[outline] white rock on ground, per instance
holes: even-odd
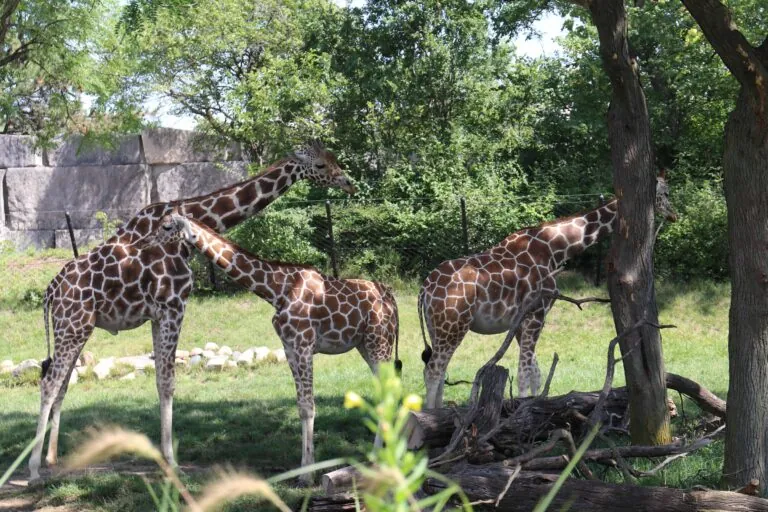
[[[194,355],[189,359],[190,366],[196,366],[202,363],[202,356],[200,355]]]
[[[118,380],[124,381],[128,381],[135,380],[136,378],[136,374],[135,372],[131,372],[127,374],[119,378],[121,379]]]
[[[194,347],[190,352],[190,356],[193,356],[202,355],[203,351],[204,350],[198,347]]]
[[[273,357],[279,362],[283,362],[286,361],[286,357],[284,349],[276,349],[271,352]]]
[[[247,349],[236,358],[237,364],[245,365],[249,365],[253,363],[254,357],[254,351],[251,349]]]
[[[219,345],[213,342],[209,342],[205,344],[204,349],[204,350],[208,350],[215,351],[219,350]]]
[[[190,356],[190,352],[185,350],[177,350],[175,356],[177,357],[175,358],[180,358],[185,359],[189,357]]]
[[[30,359],[22,361],[18,366],[13,369],[12,374],[14,378],[18,378],[22,373],[28,370],[33,368],[40,369],[41,367],[35,359]]]
[[[220,347],[220,348],[217,352],[218,355],[223,356],[229,356],[233,354],[233,350],[228,346],[225,345]]]
[[[76,373],[80,376],[82,376],[88,371],[88,367],[83,366],[81,367],[76,367],[74,372],[72,373]]]
[[[205,368],[208,370],[219,370],[223,369],[225,365],[227,360],[227,356],[216,356],[209,359],[206,363]]]
[[[93,353],[89,351],[83,351],[80,357],[82,358],[83,365],[88,366],[95,364],[95,357]]]
[[[176,359],[175,357],[175,364],[178,366],[187,366],[189,363],[188,359],[181,358],[177,357]]]
[[[78,384],[77,383],[79,379],[79,373],[76,371],[72,371],[72,372],[69,379],[69,384],[70,386],[76,384]]]
[[[116,362],[132,365],[137,371],[144,371],[148,367],[154,367],[154,361],[147,356],[143,355],[141,356],[131,356],[119,358]]]
[[[202,352],[202,356],[207,359],[212,359],[210,358],[216,357],[216,353],[214,351],[210,350],[205,350]]]
[[[3,360],[0,364],[0,374],[5,373],[11,372],[13,370],[14,366],[13,361],[11,360]]]
[[[102,380],[109,377],[111,369],[115,366],[115,357],[110,357],[108,358],[102,359],[94,366],[93,370],[99,380]]]
[[[228,368],[232,368],[237,367],[237,362],[233,360],[227,360],[226,363],[226,367]]]
[[[255,361],[263,361],[268,357],[271,352],[269,348],[264,346],[256,347],[251,349],[253,352]]]
[[[232,354],[232,359],[236,360],[240,357],[242,353],[240,351],[235,350]]]

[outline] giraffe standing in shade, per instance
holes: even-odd
[[[551,274],[568,260],[613,232],[618,221],[618,199],[605,205],[585,213],[517,231],[486,251],[471,256],[445,261],[430,273],[423,283],[418,299],[419,315],[425,347],[422,357],[425,363],[426,407],[433,408],[442,406],[444,378],[449,361],[469,330],[484,335],[509,331],[511,322],[529,292],[540,287],[543,293],[557,293],[557,284]],[[526,314],[516,333],[520,348],[517,379],[520,396],[527,396],[529,390],[536,395],[540,382],[540,372],[535,355],[535,347],[544,324],[544,319],[554,299],[549,297],[541,300],[540,306]],[[655,207],[658,214],[671,221],[676,221],[676,215],[669,201],[669,190],[663,171],[657,179]],[[425,324],[433,345],[428,345],[424,329]]]
[[[172,446],[172,406],[175,383],[175,354],[187,299],[193,285],[193,275],[187,263],[190,252],[183,242],[177,241],[161,245],[145,243],[144,237],[155,231],[164,217],[174,209],[195,218],[212,229],[225,230],[256,214],[281,195],[296,181],[306,179],[320,186],[338,187],[352,194],[356,189],[342,171],[334,155],[318,142],[314,141],[250,179],[204,196],[147,206],[120,229],[113,238],[66,264],[50,283],[45,293],[43,309],[49,357],[42,363],[41,406],[37,429],[38,441],[29,460],[30,478],[38,480],[46,425],[50,417],[51,429],[46,460],[49,465],[56,464],[61,407],[76,360],[95,327],[99,327],[115,334],[119,331],[133,329],[151,320],[158,393],[160,397],[161,449],[166,461],[175,464]],[[51,361],[48,316],[50,312],[54,336],[54,353]]]
[[[262,260],[223,238],[204,225],[174,212],[164,220],[157,235],[160,244],[165,245],[175,240],[182,239],[193,246],[228,275],[232,280],[270,303],[275,309],[272,323],[283,344],[296,386],[298,407],[302,426],[302,467],[314,463],[313,433],[315,412],[313,393],[313,357],[314,353],[341,354],[356,348],[375,374],[379,363],[391,359],[393,346],[395,353],[395,365],[398,370],[402,367],[398,357],[398,313],[395,298],[390,288],[380,283],[358,279],[339,279],[323,275],[313,267]],[[304,483],[311,483],[312,475],[306,474],[299,479]]]

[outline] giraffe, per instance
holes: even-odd
[[[481,334],[496,334],[508,331],[512,320],[529,292],[539,288],[544,295],[539,305],[525,315],[516,333],[520,348],[517,379],[520,396],[527,396],[529,390],[536,395],[540,382],[540,373],[535,355],[535,347],[557,289],[552,273],[569,259],[613,232],[618,221],[618,199],[587,212],[515,232],[485,252],[444,262],[432,271],[424,281],[418,297],[419,316],[425,348],[422,357],[425,364],[426,408],[441,407],[445,373],[451,357],[469,330]],[[677,218],[669,200],[669,189],[663,172],[657,177],[655,211],[673,223]],[[425,323],[433,347],[428,344],[424,328]]]
[[[315,140],[271,166],[255,177],[207,195],[147,206],[118,230],[115,236],[65,265],[46,288],[43,307],[48,357],[42,364],[41,405],[37,428],[37,442],[30,457],[29,466],[31,480],[38,480],[46,426],[50,417],[51,425],[46,463],[56,465],[61,407],[71,374],[81,350],[96,326],[116,335],[118,331],[133,329],[151,320],[156,372],[156,384],[160,398],[161,450],[168,463],[175,464],[172,446],[172,407],[175,384],[175,354],[187,299],[193,284],[193,275],[187,263],[190,251],[182,242],[159,245],[146,243],[146,237],[155,230],[165,216],[174,209],[196,218],[213,229],[224,230],[259,212],[287,190],[296,180],[307,179],[317,185],[340,188],[351,194],[356,189],[341,169],[334,155]],[[49,313],[53,327],[54,355],[51,360]]]
[[[313,433],[315,413],[313,390],[313,353],[340,354],[356,348],[375,374],[380,361],[390,361],[394,345],[396,370],[400,371],[402,365],[398,358],[398,311],[393,291],[385,284],[359,279],[339,279],[323,275],[313,267],[260,259],[220,236],[205,225],[173,212],[163,222],[157,236],[163,246],[173,240],[182,239],[191,245],[221,269],[235,282],[270,303],[276,309],[271,322],[282,342],[295,383],[299,413],[302,426],[302,468],[314,463]],[[312,483],[312,475],[306,472],[300,479],[301,484]]]

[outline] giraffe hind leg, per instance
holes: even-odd
[[[40,476],[39,472],[45,436],[52,410],[54,410],[54,404],[58,403],[53,419],[54,421],[49,442],[49,450],[46,458],[55,462],[57,457],[60,409],[66,390],[67,380],[81,350],[93,330],[93,325],[89,324],[77,332],[64,335],[55,334],[55,340],[54,357],[46,374],[40,381],[41,397],[41,405],[36,434],[36,442],[31,454],[29,462],[30,481],[38,480]]]

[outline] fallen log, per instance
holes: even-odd
[[[624,512],[628,510],[639,512],[692,512],[704,510],[768,512],[768,500],[728,491],[693,490],[687,491],[673,488],[610,484],[598,481],[567,479],[551,504],[550,510],[562,510],[590,512]],[[496,463],[479,466],[466,464],[456,467],[444,476],[459,484],[471,501],[478,503],[476,508],[482,509],[483,505],[502,512],[531,511],[552,486],[559,475],[527,471],[522,471],[509,483],[516,469]],[[434,479],[428,479],[423,488],[429,493],[441,492],[445,487],[445,483]],[[506,491],[496,507],[495,503],[507,487]]]
[[[362,479],[360,472],[354,466],[346,466],[322,475],[321,482],[325,495],[329,496],[338,494],[359,486]]]
[[[314,496],[310,499],[306,509],[309,512],[343,512],[348,511],[352,512],[357,510],[356,502],[354,498],[351,494],[338,494],[340,495],[326,496]],[[361,510],[365,510],[365,507],[360,502]]]
[[[503,425],[495,435],[494,442],[500,445],[513,444],[517,441],[545,437],[551,430],[568,426],[573,422],[574,412],[588,417],[597,403],[600,395],[599,391],[582,392],[572,391],[568,394],[549,398],[529,398],[505,400],[502,417],[508,424]],[[411,415],[407,427],[409,449],[444,447],[449,442],[457,425],[457,419],[465,417],[468,409],[464,407],[425,410]],[[725,418],[726,402],[695,382],[679,375],[668,373],[666,379],[668,389],[679,391],[693,400],[700,408],[721,418]],[[625,387],[613,388],[607,397],[601,420],[604,425],[613,426],[620,425],[628,404],[628,395]],[[674,408],[674,404],[670,399],[670,408]],[[518,410],[524,406],[526,410]],[[514,415],[511,421],[507,420]]]

